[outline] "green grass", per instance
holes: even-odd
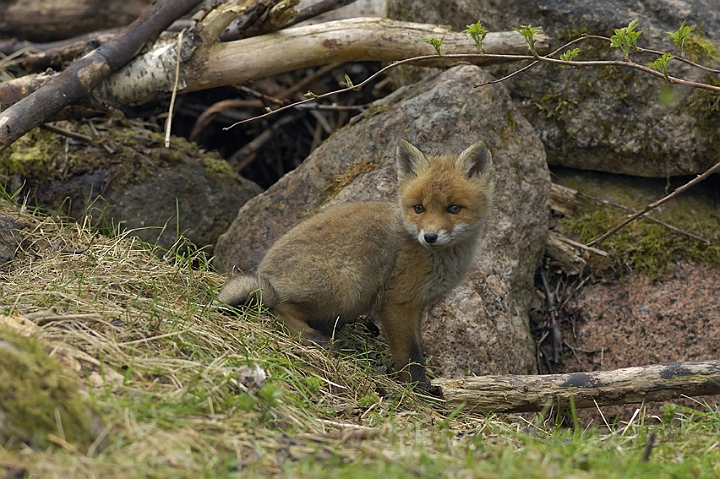
[[[45,350],[72,375],[104,422],[102,436],[89,447],[55,440],[49,446],[32,448],[11,442],[0,444],[0,478],[15,470],[22,477],[287,477],[338,478],[393,477],[472,478],[643,478],[717,477],[720,472],[720,412],[716,405],[698,405],[696,409],[677,408],[658,418],[642,407],[632,421],[606,425],[601,422],[569,428],[556,426],[552,417],[477,414],[448,409],[439,400],[421,396],[384,373],[391,361],[384,345],[357,327],[350,332],[351,351],[339,354],[304,344],[283,331],[280,322],[259,310],[227,315],[211,303],[224,278],[211,270],[202,254],[156,256],[149,247],[128,236],[110,238],[23,211],[8,202],[0,202],[0,213],[22,225],[23,243],[13,261],[0,267],[0,319],[16,318],[15,326],[0,326],[0,338],[18,334],[17,318],[31,318],[32,326],[23,331],[45,345]],[[651,434],[655,434],[655,445],[647,462],[643,458]],[[67,253],[77,248],[88,248],[80,254]],[[62,345],[71,353],[59,354]]]

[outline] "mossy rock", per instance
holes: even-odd
[[[675,231],[664,225],[642,218],[637,219],[598,246],[610,254],[606,259],[592,254],[589,258],[597,273],[616,272],[622,274],[629,270],[638,271],[656,280],[665,274],[672,263],[679,260],[690,260],[709,266],[720,264],[720,198],[716,195],[720,184],[720,178],[711,178],[651,211],[648,215],[682,231]],[[584,243],[590,242],[627,218],[628,211],[608,204],[620,205],[640,211],[645,205],[655,202],[685,182],[686,178],[676,178],[669,181],[581,171],[555,167],[553,171],[555,182],[577,190],[581,193],[576,211],[562,220],[563,233],[572,236]]]
[[[186,240],[211,254],[212,246],[228,226],[244,203],[261,192],[261,188],[253,182],[241,177],[215,152],[202,151],[196,144],[179,137],[172,137],[170,148],[164,147],[164,136],[144,128],[142,124],[132,120],[110,119],[97,123],[94,131],[88,123],[58,122],[55,126],[93,138],[90,142],[71,141],[60,135],[40,128],[29,132],[0,154],[0,188],[22,197],[28,197],[28,202],[84,223],[103,232],[114,234],[124,229],[133,230],[137,237],[164,250],[171,250],[177,244],[186,244]]]
[[[19,448],[24,445],[38,449],[65,442],[85,452],[97,439],[103,429],[103,423],[88,400],[79,391],[79,384],[64,371],[60,364],[49,356],[41,344],[36,339],[19,336],[9,330],[0,328],[0,443],[6,448]]]

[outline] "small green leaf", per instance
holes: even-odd
[[[540,30],[529,25],[526,25],[519,28],[514,28],[514,30],[521,34],[525,38],[531,52],[535,53],[535,37],[534,39],[535,34],[539,33]]]
[[[677,31],[673,32],[664,32],[673,42],[676,47],[680,52],[680,56],[684,56],[685,51],[684,48],[684,44],[686,39],[689,35],[695,28],[695,26],[685,26],[685,19]]]
[[[283,395],[283,390],[276,386],[271,384],[265,384],[258,392],[258,396],[262,399],[266,406],[271,408],[276,406]]]
[[[654,61],[647,64],[650,66],[661,72],[667,80],[668,76],[668,71],[667,67],[668,63],[673,57],[670,53],[666,53],[659,57]]]
[[[564,61],[571,61],[580,53],[580,49],[578,48],[574,48],[574,49],[566,51],[566,52],[560,55],[560,59]]]
[[[347,74],[345,74],[344,77],[344,81],[341,81],[340,84],[341,86],[349,88],[354,86],[353,82]]]
[[[615,34],[611,37],[610,44],[611,47],[620,48],[623,52],[625,59],[628,60],[630,49],[637,50],[637,39],[643,31],[635,31],[635,28],[638,26],[637,19],[633,19],[627,26],[620,29],[614,29]]]
[[[442,45],[444,38],[444,36],[440,38],[429,38],[423,37],[422,39],[427,43],[431,45],[435,48],[436,51],[438,56],[441,56],[440,47]]]
[[[466,25],[467,29],[462,32],[469,34],[473,39],[476,44],[478,51],[482,52],[482,44],[486,36],[489,32],[482,27],[481,21],[478,20],[477,24]]]
[[[307,98],[315,98],[318,96],[311,91],[309,91],[303,95]]]

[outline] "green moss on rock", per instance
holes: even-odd
[[[687,55],[693,62],[700,63],[710,60],[716,62],[720,62],[720,50],[715,43],[703,35],[695,34],[691,34],[686,38],[684,46]]]
[[[609,270],[619,271],[636,270],[656,280],[665,274],[669,265],[678,260],[692,260],[712,266],[720,263],[720,199],[712,196],[713,184],[700,185],[648,214],[653,217],[682,230],[708,240],[709,244],[674,231],[664,226],[640,217],[604,241],[599,247],[610,254],[606,259],[593,255],[588,258],[599,273]],[[556,182],[575,189],[586,195],[580,195],[578,208],[572,216],[562,219],[565,235],[576,236],[583,243],[590,242],[627,218],[628,212],[602,203],[593,198],[601,199],[638,210],[665,195],[663,180],[644,179],[588,172],[575,172],[569,174],[570,170],[556,169]]]
[[[7,447],[20,447],[25,444],[33,448],[45,448],[59,441],[55,437],[85,451],[96,440],[102,429],[102,423],[86,399],[79,392],[77,383],[64,372],[59,364],[47,354],[41,344],[35,339],[18,336],[9,330],[0,327],[0,443]]]
[[[23,176],[28,176],[41,174],[47,170],[53,159],[55,154],[55,150],[60,147],[60,141],[52,133],[39,129],[35,129],[14,142],[8,150],[0,155],[0,172],[5,171]]]

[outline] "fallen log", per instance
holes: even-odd
[[[480,412],[539,412],[549,405],[569,408],[572,400],[576,408],[585,408],[601,406],[672,400],[682,396],[696,396],[720,394],[720,361],[700,361],[696,362],[677,362],[607,371],[527,376],[518,375],[471,377],[456,379],[441,378],[433,380],[432,384],[451,407],[465,404],[465,408]]]
[[[204,36],[203,43],[195,49],[191,59],[181,66],[182,83],[179,93],[243,83],[251,80],[308,67],[340,62],[373,61],[391,62],[424,55],[435,55],[432,59],[422,62],[422,66],[441,66],[459,62],[457,58],[437,57],[434,48],[424,41],[424,37],[445,37],[441,49],[443,55],[478,53],[475,44],[469,35],[452,31],[435,25],[401,22],[380,18],[354,18],[298,27],[230,42],[211,42],[204,30],[199,33]],[[168,61],[163,61],[156,50],[137,58],[120,71],[110,77],[97,88],[94,94],[123,105],[145,103],[166,96],[172,90],[175,76],[175,55],[168,49]],[[463,59],[481,65],[512,61],[508,58],[493,58],[492,55],[529,55],[527,43],[518,32],[489,32],[483,43],[483,52],[489,56]],[[537,34],[536,50],[540,53],[548,52],[547,37]]]
[[[97,30],[127,25],[149,8],[152,0],[104,0],[100,2],[96,0],[3,0],[0,4],[0,37],[18,37],[23,40],[41,42],[58,40]]]

